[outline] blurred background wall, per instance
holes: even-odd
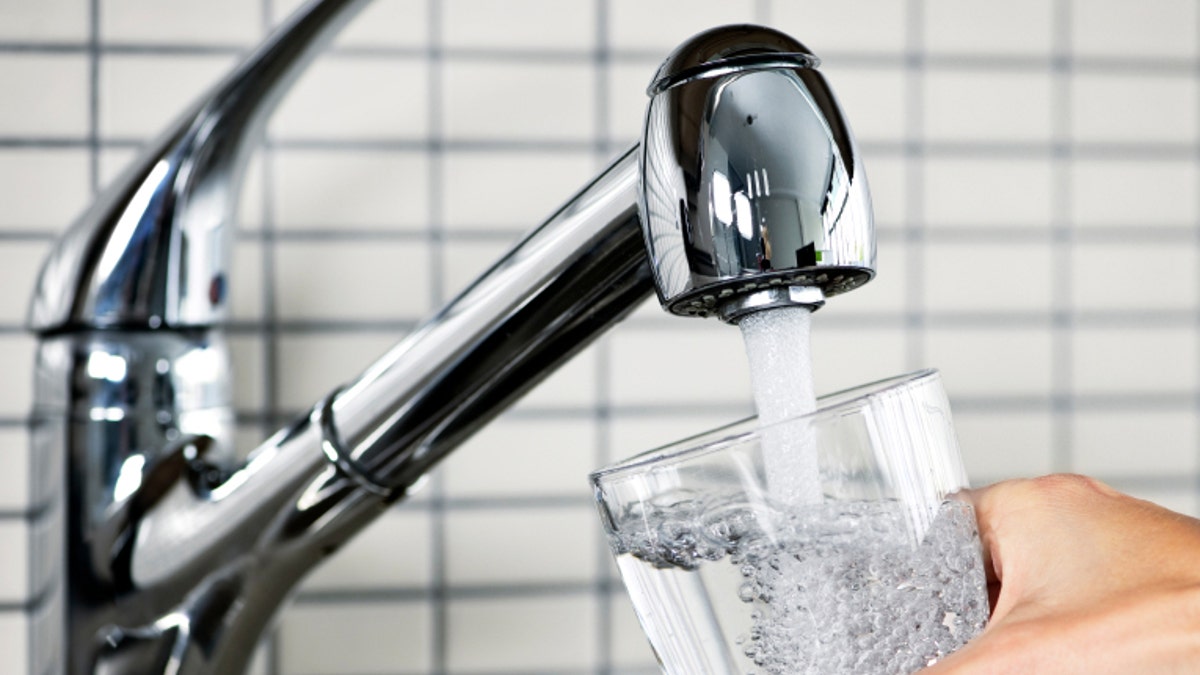
[[[431,0],[377,0],[303,79],[276,115],[246,184],[238,229],[233,330],[240,435],[247,448],[384,351],[638,137],[646,85],[658,63],[680,40],[715,24],[752,21],[785,29],[817,52],[858,136],[873,189],[879,237],[879,277],[864,289],[831,301],[815,318],[813,340],[821,392],[931,365],[943,370],[973,482],[1056,471],[1086,472],[1183,512],[1196,513],[1200,493],[1198,287],[1200,3],[1190,0]],[[397,507],[311,578],[262,650],[255,669],[264,674],[657,673],[614,573],[586,488],[585,473],[611,460],[739,418],[751,410],[739,331],[712,321],[670,319],[654,305],[644,307],[449,459],[416,498]],[[0,358],[5,376],[0,392],[0,673],[25,673],[26,431],[33,343],[21,324],[34,277],[51,241],[145,142],[297,6],[292,0],[6,0],[0,3]]]

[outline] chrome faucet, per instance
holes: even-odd
[[[244,670],[263,631],[303,575],[401,497],[441,458],[655,290],[668,312],[736,321],[748,312],[788,305],[819,307],[827,298],[863,284],[874,275],[875,243],[867,183],[851,133],[810,51],[784,34],[758,26],[731,26],[702,33],[676,49],[652,79],[644,137],[463,292],[352,382],[336,390],[240,461],[233,450],[228,353],[220,326],[228,310],[229,233],[245,161],[271,111],[297,74],[366,0],[325,0],[308,4],[151,145],[58,242],[43,268],[28,320],[39,339],[33,416],[35,525],[32,543],[36,616],[33,628],[32,673],[236,673]]]

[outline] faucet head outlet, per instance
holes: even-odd
[[[760,26],[740,25],[714,29],[697,35],[676,49],[661,66],[652,81],[641,149],[640,211],[659,299],[666,310],[684,316],[718,316],[731,323],[749,312],[779,306],[821,306],[826,298],[860,286],[874,277],[876,249],[869,189],[851,131],[824,77],[816,69],[820,62],[803,44],[780,32]]]

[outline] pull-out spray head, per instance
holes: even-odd
[[[743,25],[719,28],[695,36],[670,55],[652,81],[641,152],[642,178],[640,204],[648,251],[661,303],[671,313],[692,316],[716,315],[731,323],[750,312],[781,306],[821,307],[825,298],[858,287],[874,277],[876,249],[869,190],[850,129],[824,77],[815,69],[820,62],[803,44],[782,33],[763,27]]]

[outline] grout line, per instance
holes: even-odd
[[[1194,60],[1192,77],[1194,83],[1200,83],[1200,12],[1197,12],[1196,22],[1193,28],[1193,47],[1198,55]],[[1200,494],[1200,475],[1192,483],[1191,487],[1192,503],[1191,512],[1186,515],[1196,516],[1200,506],[1196,499]],[[1193,434],[1197,433],[1197,427],[1200,423],[1200,396],[1197,396],[1196,404],[1192,417]],[[1193,310],[1196,314],[1196,324],[1200,326],[1200,306],[1195,305],[1197,301],[1193,299]],[[1200,368],[1200,340],[1195,338],[1197,367]],[[1196,90],[1195,104],[1200,110],[1200,87],[1195,84]],[[1196,194],[1196,213],[1200,215],[1200,189]],[[1200,149],[1193,159],[1193,166],[1200,167]],[[1196,249],[1200,249],[1200,225],[1196,225],[1197,243]],[[1200,264],[1200,255],[1193,255],[1193,264]],[[1200,371],[1195,376],[1197,386],[1200,386]],[[1200,137],[1200,117],[1197,121],[1197,133]],[[1192,289],[1200,298],[1200,289]],[[1200,454],[1200,446],[1196,450]],[[1196,336],[1200,338],[1200,331]]]
[[[906,6],[905,40],[906,44],[904,113],[905,121],[904,163],[906,171],[904,176],[906,252],[905,307],[907,319],[905,335],[906,341],[906,370],[912,370],[924,366],[928,357],[924,349],[925,327],[924,281],[922,276],[925,254],[924,210],[923,205],[925,148],[923,143],[924,119],[924,50],[922,30],[923,12],[922,0],[908,0]]]
[[[444,232],[444,155],[445,151],[443,98],[444,90],[444,41],[441,6],[438,0],[427,0],[427,65],[429,69],[428,88],[425,93],[428,118],[429,188],[429,230],[432,241],[430,273],[433,277],[430,284],[432,307],[439,307],[443,300],[444,245],[441,240]],[[430,660],[433,675],[446,675],[449,661],[449,615],[447,603],[447,582],[446,569],[449,555],[446,531],[445,503],[447,498],[447,488],[443,471],[434,471],[430,477],[429,503],[430,507],[431,535],[430,547],[432,628],[430,650]]]
[[[594,153],[597,140],[593,139],[504,139],[470,138],[441,139],[435,148],[429,139],[398,137],[353,138],[318,137],[272,138],[271,145],[280,150],[315,152],[407,153],[422,154],[438,151],[446,153],[499,154],[536,153],[575,155]],[[910,134],[907,139],[892,140],[870,139],[859,142],[860,148],[873,156],[902,158],[918,147],[924,156],[931,159],[993,159],[1040,160],[1060,155],[1064,148],[1057,141],[932,141],[913,139]],[[1191,162],[1200,150],[1200,143],[1180,143],[1145,141],[1079,141],[1072,143],[1072,153],[1079,159],[1102,161]],[[93,140],[87,135],[78,137],[0,136],[0,149],[88,149],[94,145],[100,149],[139,150],[150,137],[101,137]],[[636,139],[607,139],[607,150],[622,149],[632,144]]]
[[[1188,78],[1194,75],[1194,58],[1124,55],[1118,57],[1086,55],[1076,59],[1076,73],[1164,74]],[[558,49],[443,47],[438,50],[444,60],[453,60],[520,63],[589,63],[595,58],[590,50]],[[1013,54],[981,54],[972,52],[927,54],[924,58],[930,67],[949,70],[1020,71],[1043,72],[1052,65],[1053,58]],[[104,42],[99,47],[100,53],[129,56],[245,56],[253,46],[224,43],[169,44],[134,42]],[[322,59],[373,59],[377,58],[427,60],[432,48],[415,46],[361,45],[335,45],[322,54]],[[842,51],[822,50],[822,60],[840,67],[903,67],[901,54],[882,51]],[[15,41],[0,41],[0,54],[46,53],[51,54],[79,54],[91,51],[87,41]],[[655,67],[663,56],[658,49],[610,49],[610,60],[621,63],[644,63]],[[756,0],[760,7],[770,0]]]
[[[607,161],[611,142],[612,121],[608,113],[611,94],[608,77],[610,70],[610,6],[608,0],[595,0],[594,11],[596,49],[595,54],[595,71],[596,157],[601,162]],[[612,675],[614,666],[613,601],[607,572],[610,559],[607,543],[603,536],[593,537],[596,543],[597,566],[592,592],[595,601],[598,656],[595,675]],[[595,404],[593,412],[595,449],[592,462],[595,467],[602,466],[610,455],[612,442],[611,395],[608,385],[612,358],[609,341],[602,337],[594,343],[596,358],[594,374]]]
[[[1057,472],[1070,471],[1073,467],[1073,444],[1072,423],[1077,404],[1073,398],[1072,343],[1075,327],[1074,312],[1071,301],[1073,230],[1071,175],[1075,158],[1071,135],[1071,111],[1070,84],[1073,76],[1070,38],[1072,17],[1068,0],[1055,0],[1052,32],[1053,50],[1051,77],[1054,83],[1051,102],[1052,136],[1059,151],[1052,158],[1052,179],[1055,184],[1051,205],[1051,231],[1055,234],[1050,245],[1053,287],[1050,291],[1052,312],[1050,384],[1051,390],[1051,470]]]
[[[268,130],[264,130],[263,141],[258,150],[261,164],[261,226],[262,244],[260,248],[262,284],[260,291],[262,321],[260,329],[263,366],[262,378],[263,394],[262,408],[265,413],[258,429],[264,438],[274,431],[283,416],[280,412],[279,350],[280,328],[278,321],[278,311],[276,279],[277,263],[276,257],[277,235],[275,201],[277,197],[274,188],[275,150]],[[283,657],[279,622],[261,639],[265,644],[265,669],[269,675],[281,675]],[[264,37],[270,33],[274,18],[271,0],[261,0],[261,32]]]
[[[100,188],[99,153],[99,95],[100,82],[99,71],[100,50],[99,23],[100,0],[89,0],[88,45],[88,80],[89,84],[88,99],[88,130],[85,142],[89,152],[88,163],[90,194],[94,197]]]
[[[846,312],[830,314],[822,319],[822,325],[831,329],[898,328],[919,324],[926,328],[952,329],[1023,330],[1038,328],[1053,328],[1056,322],[1062,322],[1062,310],[1053,307],[1046,310],[951,310]],[[334,336],[368,333],[386,334],[390,336],[411,331],[419,325],[419,320],[415,317],[406,319],[378,320],[295,320],[277,321],[236,320],[224,325],[230,335],[252,336],[272,330],[290,336]],[[1075,311],[1070,316],[1072,328],[1119,331],[1134,327],[1155,331],[1191,329],[1197,317],[1194,308],[1140,310],[1135,308],[1118,307],[1114,309]],[[657,333],[679,327],[674,318],[665,315],[628,318],[621,326],[622,333],[650,332]],[[0,323],[0,335],[24,335],[28,332],[23,323]],[[1194,245],[1189,238],[1185,243]]]

